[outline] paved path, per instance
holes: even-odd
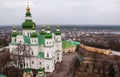
[[[120,56],[120,51],[113,51],[112,49],[112,54],[115,55],[116,55]]]
[[[118,66],[115,60],[113,63],[113,64],[115,71],[115,77],[120,77],[120,74]]]

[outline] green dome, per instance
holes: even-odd
[[[48,26],[47,29],[47,31],[50,31],[50,26]]]
[[[44,31],[40,32],[40,35],[45,35],[46,33],[47,32]]]
[[[44,71],[41,67],[40,69],[39,67],[38,72],[43,72]]]
[[[22,24],[22,28],[25,29],[35,29],[36,28],[36,24],[31,20],[24,20],[26,21]]]
[[[61,32],[60,31],[56,31],[55,34],[56,35],[61,35]]]
[[[13,30],[16,30],[16,26],[13,26]]]
[[[51,33],[47,33],[45,36],[45,38],[52,38],[52,34]]]
[[[55,35],[61,35],[60,28],[58,25],[56,29]]]
[[[18,33],[17,32],[13,32],[11,36],[14,37],[16,37]]]
[[[59,27],[58,25],[56,29],[60,29],[60,25]]]
[[[33,38],[37,38],[38,36],[39,35],[35,32],[33,32],[30,37]]]
[[[41,26],[42,32],[41,30],[40,35],[45,35],[46,33],[44,27],[45,26]]]
[[[31,69],[30,68],[26,68],[24,71],[27,73],[31,72]]]
[[[32,15],[31,14],[30,12],[26,12],[25,16],[26,14],[26,18],[28,15],[28,17]]]

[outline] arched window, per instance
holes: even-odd
[[[47,53],[47,57],[49,57],[49,53]]]
[[[47,70],[49,70],[49,65],[47,65]]]
[[[59,60],[59,57],[57,57],[57,60]]]
[[[33,41],[36,43],[36,40]]]
[[[15,41],[16,43],[16,38]]]
[[[27,33],[27,34],[29,38],[29,33]]]
[[[33,52],[32,50],[32,54],[33,56]]]
[[[32,64],[34,64],[34,61],[32,61]]]
[[[38,63],[41,65],[41,62]]]
[[[28,63],[26,63],[26,66],[28,66]]]

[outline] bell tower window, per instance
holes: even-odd
[[[47,57],[49,57],[49,53],[47,53]]]
[[[34,64],[34,61],[32,61],[32,64]]]
[[[49,65],[47,65],[47,70],[49,70]]]
[[[36,43],[36,40],[33,41]]]
[[[33,52],[32,50],[32,54],[33,56]]]

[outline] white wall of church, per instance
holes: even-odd
[[[16,38],[14,37],[12,37],[12,43],[16,43]]]
[[[37,56],[40,51],[40,46],[30,46],[31,50],[31,55],[33,56]]]
[[[54,59],[50,60],[44,60],[44,65],[46,73],[47,72],[53,72],[55,68]]]
[[[25,58],[25,68],[31,68],[30,58]]]
[[[39,68],[38,65],[38,59],[35,57],[31,57],[31,68],[34,69],[38,69]]]
[[[38,38],[30,38],[31,45],[32,44],[38,44]]]
[[[58,56],[57,61],[60,62],[62,61],[62,51],[58,52],[57,58]]]
[[[34,69],[45,68],[45,72],[53,72],[55,68],[55,63],[57,62],[61,62],[62,60],[62,47],[61,36],[57,36],[53,34],[52,33],[53,37],[52,39],[45,39],[45,45],[37,45],[38,43],[38,38],[30,38],[31,45],[32,43],[33,45],[34,46],[30,45],[32,46],[26,46],[26,52],[27,50],[30,54],[31,55],[30,58],[26,57],[25,60],[25,68],[30,68]],[[18,35],[16,38],[16,42],[19,43],[20,43],[21,40],[21,44],[23,43],[24,45],[24,40],[23,35]],[[23,34],[27,36],[29,35],[29,37],[31,33],[36,31],[34,30],[23,30]],[[14,45],[10,44],[10,51],[11,53],[14,49],[14,52],[17,48],[17,45]],[[38,58],[37,57],[39,53],[40,52],[44,52],[44,59]],[[15,38],[11,39],[14,40],[14,39]]]
[[[62,50],[62,44],[63,43],[59,42],[54,43],[57,45],[55,45],[56,47],[56,51],[58,51]]]
[[[55,37],[56,41],[61,41],[61,36],[60,35],[56,35]]]
[[[42,59],[38,58],[38,68],[44,68],[44,59]]]
[[[17,35],[16,39],[16,43],[19,44],[24,44],[24,40],[23,35]]]
[[[44,52],[44,45],[41,45],[40,48],[40,52]]]
[[[44,57],[47,58],[53,58],[54,57],[53,48],[55,47],[48,47],[50,48],[46,47],[44,49]]]
[[[51,39],[45,39],[45,45],[48,46],[53,46],[53,40]]]

